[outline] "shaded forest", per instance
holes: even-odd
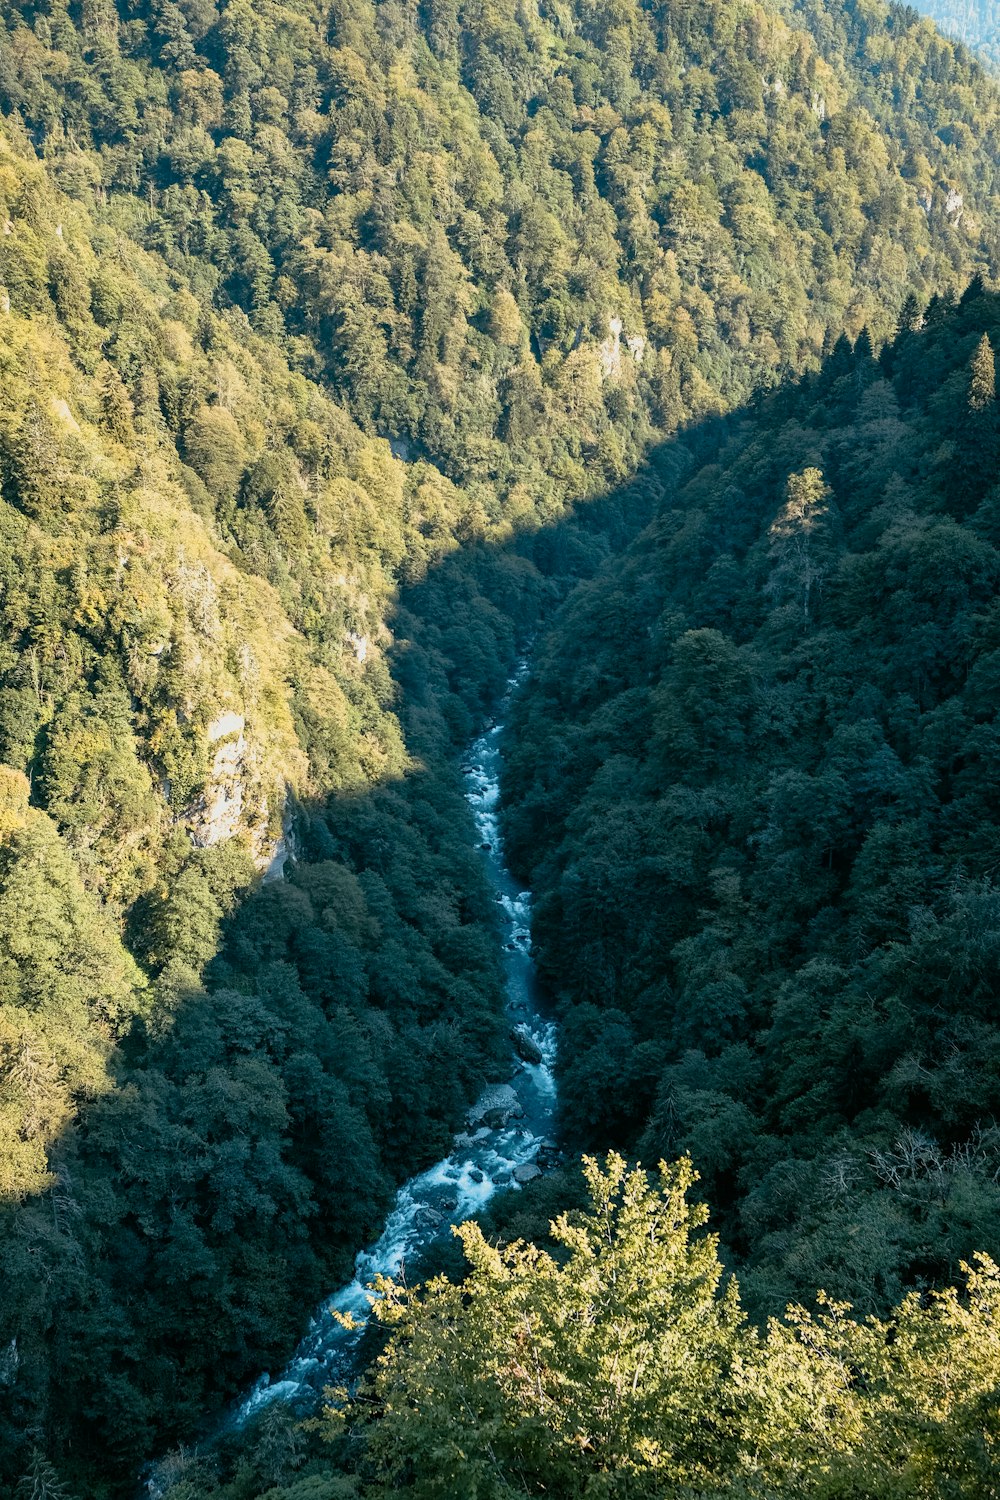
[[[867,339],[840,343],[820,373],[687,440],[688,473],[626,556],[576,592],[542,646],[521,704],[506,773],[510,847],[538,893],[534,932],[540,965],[563,1000],[561,1100],[568,1137],[589,1149],[612,1142],[652,1159],[690,1152],[750,1305],[771,1312],[819,1287],[879,1314],[907,1288],[950,1280],[974,1250],[996,1245],[1000,1225],[996,990],[998,957],[995,638],[998,555],[994,343],[1000,339],[1000,299],[974,282],[958,304],[909,310],[899,336],[876,355]]]

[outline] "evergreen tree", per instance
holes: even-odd
[[[66,1487],[60,1480],[54,1468],[40,1451],[36,1449],[32,1455],[30,1466],[26,1474],[19,1480],[15,1489],[15,1500],[70,1500],[69,1492]]]
[[[984,332],[972,358],[969,381],[968,402],[970,409],[974,412],[980,412],[996,403],[996,377],[994,352],[988,334]]]

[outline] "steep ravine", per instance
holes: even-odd
[[[520,888],[505,864],[498,813],[503,720],[512,695],[527,674],[527,664],[522,662],[498,708],[498,719],[470,745],[462,767],[481,851],[501,917],[506,997],[514,1051],[510,1079],[488,1086],[468,1114],[466,1130],[455,1137],[450,1155],[400,1187],[380,1239],[356,1257],[354,1278],[328,1298],[311,1319],[309,1330],[286,1369],[275,1379],[265,1372],[233,1414],[232,1423],[240,1426],[270,1401],[285,1400],[305,1408],[314,1405],[325,1386],[349,1380],[369,1309],[368,1287],[378,1275],[396,1276],[448,1235],[452,1226],[474,1215],[499,1188],[523,1185],[537,1176],[556,1151],[551,1135],[555,1101],[553,1066],[556,1044],[554,1024],[541,1013],[530,949],[531,893]],[[351,1331],[338,1322],[333,1313],[350,1314],[359,1326]]]

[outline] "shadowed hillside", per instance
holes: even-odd
[[[651,526],[598,579],[577,589],[537,651],[534,676],[515,713],[506,787],[509,851],[536,892],[535,938],[540,968],[563,1001],[561,1103],[568,1140],[591,1149],[613,1142],[653,1159],[690,1152],[754,1310],[773,1310],[819,1286],[874,1313],[903,1291],[957,1276],[960,1260],[1000,1237],[996,989],[1000,965],[995,767],[998,550],[997,413],[993,346],[1000,340],[1000,299],[974,282],[958,306],[935,303],[875,356],[866,340],[840,344],[820,373],[686,443],[690,465]]]

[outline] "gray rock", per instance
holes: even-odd
[[[490,1129],[503,1128],[510,1119],[523,1117],[523,1108],[517,1094],[508,1083],[488,1085],[468,1114],[468,1123],[471,1128],[485,1126]]]
[[[538,1166],[532,1163],[525,1163],[516,1167],[513,1172],[513,1179],[522,1186],[542,1176],[542,1172]]]
[[[421,1206],[414,1215],[414,1223],[420,1228],[437,1228],[443,1223],[443,1215],[429,1206]]]
[[[525,1062],[531,1064],[540,1064],[543,1060],[542,1052],[523,1027],[515,1027],[510,1034],[510,1039],[518,1056]]]
[[[508,1111],[500,1108],[488,1111],[484,1118],[484,1122],[488,1129],[492,1131],[504,1129],[511,1119],[523,1117],[523,1109],[519,1108],[515,1111]]]

